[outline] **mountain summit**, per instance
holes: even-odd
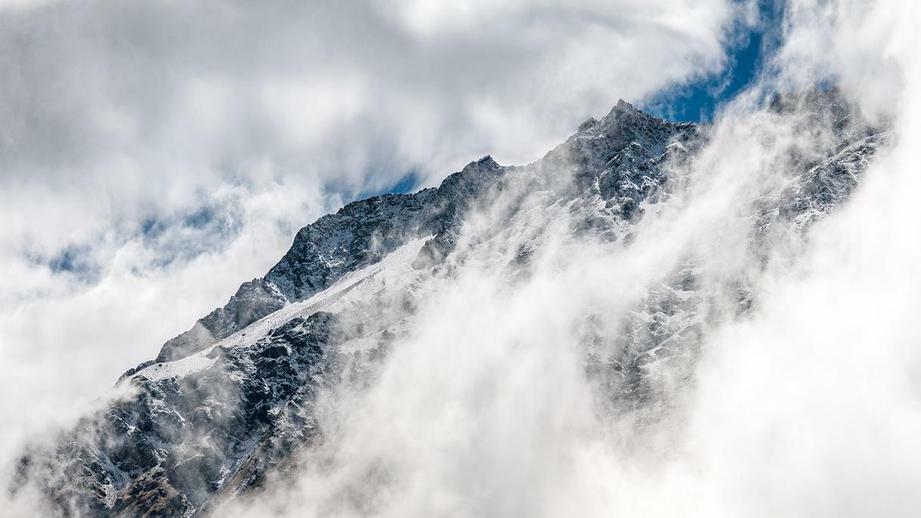
[[[435,282],[453,282],[469,264],[479,264],[516,282],[525,282],[552,249],[571,250],[585,242],[616,256],[641,241],[656,216],[682,206],[715,158],[702,152],[713,136],[711,127],[660,120],[621,100],[605,117],[582,122],[577,132],[538,161],[522,166],[503,166],[487,155],[449,176],[439,186],[410,194],[389,194],[356,201],[300,229],[287,253],[263,277],[243,283],[230,300],[163,345],[158,357],[124,373],[116,388],[126,393],[61,434],[53,447],[32,446],[23,454],[14,491],[37,489],[61,515],[168,516],[209,515],[238,496],[258,492],[304,463],[323,461],[308,454],[337,431],[324,417],[341,393],[361,394],[376,382],[375,374],[412,331],[418,308]],[[737,250],[758,267],[735,268],[731,262],[709,265],[689,245],[679,251],[680,261],[663,269],[649,282],[637,280],[637,292],[623,293],[624,314],[586,314],[579,346],[586,378],[593,381],[608,415],[626,415],[656,405],[667,410],[675,381],[692,378],[703,327],[745,314],[758,304],[758,273],[768,266],[771,249],[783,240],[801,240],[810,226],[848,198],[886,134],[848,116],[833,98],[809,97],[763,117],[797,118],[825,132],[814,144],[790,143],[782,152],[784,176],[755,188],[737,187],[737,221],[745,244]],[[739,170],[735,181],[742,182],[751,171]]]

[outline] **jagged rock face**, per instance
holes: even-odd
[[[637,110],[627,103],[620,101],[609,114],[599,121],[591,119],[581,125],[578,132],[561,145],[550,152],[539,165],[548,169],[572,168],[581,182],[592,181],[608,175],[604,172],[626,172],[631,164],[635,166],[632,175],[614,175],[623,180],[632,181],[645,172],[654,169],[648,162],[661,156],[669,145],[678,142],[686,142],[697,134],[697,125],[690,123],[676,123],[657,118]],[[610,186],[611,191],[605,190],[603,194],[614,194],[620,185],[612,179],[605,183]],[[646,162],[647,167],[641,167]]]
[[[293,318],[245,347],[227,348],[219,345],[203,356],[194,377],[170,371],[170,364],[154,363],[145,374],[129,378],[136,394],[116,403],[101,414],[84,419],[54,457],[31,456],[26,472],[46,475],[50,497],[72,513],[179,516],[200,507],[219,490],[230,491],[237,487],[257,484],[267,468],[279,462],[296,445],[306,444],[318,434],[310,404],[320,388],[334,384],[337,376],[336,352],[329,347],[335,317],[319,311],[305,318]]]
[[[832,210],[851,194],[857,186],[861,173],[869,166],[869,161],[879,147],[885,143],[886,136],[878,133],[872,133],[846,146],[834,155],[823,160],[805,173],[801,181],[792,184],[780,194],[777,210],[782,217],[796,221],[800,225],[806,225],[818,219]]]
[[[708,138],[706,127],[657,119],[621,101],[604,119],[586,121],[573,136],[535,163],[520,167],[501,166],[487,156],[445,179],[440,187],[404,195],[384,195],[352,203],[300,230],[287,254],[263,278],[244,283],[227,304],[198,321],[192,329],[166,343],[157,358],[127,372],[119,382],[135,388],[134,394],[83,420],[75,429],[63,435],[56,450],[34,449],[24,455],[17,484],[37,484],[63,515],[187,516],[207,513],[222,501],[261,485],[267,471],[283,467],[293,453],[323,439],[316,409],[318,394],[344,384],[361,386],[387,351],[416,304],[411,286],[431,275],[451,275],[443,266],[464,240],[468,248],[502,235],[504,228],[468,228],[468,215],[485,207],[500,211],[509,225],[533,208],[563,207],[574,223],[571,233],[625,246],[645,212],[667,201],[683,180],[673,173],[692,161]],[[744,313],[755,301],[743,274],[711,293],[699,287],[700,269],[691,255],[673,271],[664,272],[612,334],[602,315],[585,315],[585,371],[600,386],[612,412],[628,412],[661,399],[663,373],[687,375],[688,369],[666,370],[665,364],[688,365],[696,360],[703,325],[717,317],[712,302],[718,296],[735,300],[733,311]],[[751,254],[762,254],[769,232],[799,232],[843,202],[852,193],[875,150],[885,142],[885,135],[847,119],[839,104],[823,102],[821,97],[808,100],[815,117],[828,117],[837,139],[828,155],[803,165],[799,174],[752,201]],[[382,298],[383,286],[393,281],[378,278],[391,268],[411,273],[396,298]],[[530,251],[540,246],[540,225],[516,256],[515,268],[526,268]],[[775,99],[776,111],[791,110],[790,103]]]
[[[200,320],[188,331],[166,342],[156,361],[170,361],[198,351],[292,302],[304,300],[328,287],[348,273],[379,260],[407,241],[426,235],[435,235],[423,254],[431,259],[444,257],[451,249],[462,221],[462,213],[481,192],[494,183],[504,170],[488,156],[445,179],[439,189],[426,189],[413,194],[388,194],[350,203],[336,213],[322,217],[299,231],[290,250],[263,278],[245,283],[224,307],[219,308]]]
[[[363,265],[378,261],[384,256],[402,244],[423,232],[428,232],[432,225],[430,204],[436,199],[436,193],[432,190],[427,190],[411,195],[384,195],[349,204],[334,215],[325,216],[299,231],[291,248],[277,265],[272,268],[266,276],[266,282],[274,283],[289,301],[303,300],[327,287],[347,273]]]
[[[264,279],[255,279],[240,286],[237,292],[224,307],[216,309],[211,313],[197,322],[190,330],[168,341],[163,347],[156,361],[169,361],[184,357],[201,349],[203,345],[207,345],[218,339],[226,337],[284,306],[287,299],[274,284]]]

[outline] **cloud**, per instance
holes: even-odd
[[[267,491],[229,508],[246,516],[321,514],[331,516],[611,516],[911,516],[916,513],[921,460],[914,444],[921,428],[917,315],[921,248],[916,150],[919,129],[918,9],[911,3],[792,2],[786,40],[768,75],[721,114],[699,159],[686,172],[689,185],[660,209],[647,212],[630,247],[623,248],[572,237],[562,210],[523,211],[510,218],[499,200],[467,224],[460,244],[475,243],[451,275],[422,284],[419,307],[369,390],[334,395],[335,406],[324,416],[329,438],[308,456],[292,488],[274,480]],[[642,291],[689,256],[700,262],[699,281],[715,316],[702,329],[699,362],[690,362],[691,376],[665,385],[662,402],[638,413],[600,413],[584,371],[582,322],[597,312],[603,322],[618,322]],[[750,256],[750,211],[762,196],[783,185],[805,160],[836,149],[824,123],[791,114],[780,116],[763,105],[764,92],[824,85],[829,78],[840,82],[845,97],[871,121],[892,123],[892,141],[866,172],[852,199],[802,236],[770,235],[767,257]],[[752,284],[756,298],[751,313],[738,318],[719,290],[737,274]],[[524,235],[542,240],[527,276],[509,276],[495,265],[509,263]],[[510,199],[523,193],[509,188]]]
[[[3,366],[0,451],[13,447],[24,433],[74,414],[75,405],[105,391],[123,370],[154,354],[161,343],[225,300],[241,282],[264,273],[289,244],[296,229],[358,194],[386,189],[412,172],[422,185],[430,185],[468,161],[489,152],[506,162],[532,161],[569,133],[584,117],[605,112],[617,98],[638,99],[693,76],[718,71],[724,60],[722,42],[735,29],[740,10],[725,0],[655,1],[502,3],[378,2],[117,2],[104,0],[86,3],[44,1],[4,3],[0,9],[0,172],[0,266],[9,279],[0,297],[0,362]]]
[[[419,284],[419,306],[367,389],[339,392],[321,417],[329,434],[289,487],[279,484],[232,509],[255,516],[268,514],[478,515],[912,516],[919,474],[918,337],[919,189],[914,149],[919,133],[918,9],[912,2],[794,1],[788,5],[782,45],[766,76],[721,113],[698,160],[675,171],[688,186],[657,210],[649,210],[629,247],[573,237],[564,207],[507,215],[527,186],[511,188],[467,223],[453,272]],[[5,134],[10,169],[1,206],[10,207],[3,242],[14,246],[4,257],[18,289],[3,294],[4,415],[9,423],[48,423],[77,399],[99,392],[118,371],[152,352],[162,339],[223,299],[237,282],[262,273],[285,246],[295,226],[341,203],[324,188],[331,182],[345,190],[377,188],[417,167],[432,182],[440,168],[484,151],[525,160],[613,96],[636,97],[720,64],[720,35],[732,12],[723,4],[626,3],[566,10],[556,4],[462,7],[420,1],[286,9],[284,17],[231,4],[202,7],[98,3],[108,22],[99,37],[55,3],[4,20],[20,31],[76,29],[75,60],[45,69],[73,45],[30,51],[1,106],[15,123]],[[772,234],[767,258],[749,255],[750,208],[762,194],[783,185],[798,164],[830,150],[829,129],[805,117],[779,116],[760,103],[767,93],[833,83],[867,118],[893,125],[891,145],[873,164],[851,200],[802,238]],[[657,381],[661,404],[631,413],[605,405],[584,371],[586,338],[617,336],[617,324],[655,284],[690,258],[699,262],[699,281],[715,316],[701,330],[699,360],[680,364]],[[401,281],[383,274],[338,302],[360,304],[397,312]],[[749,281],[757,295],[750,315],[734,316],[724,287],[737,277]],[[511,276],[494,265],[512,263],[522,243],[540,237],[528,275]],[[98,279],[83,280],[76,253],[97,257]],[[93,90],[63,88],[93,69],[111,72],[87,74]],[[599,339],[601,353],[617,353],[618,344]],[[538,191],[524,205],[545,207]]]
[[[874,514],[912,516],[918,498],[912,489],[921,478],[911,438],[921,431],[921,414],[918,410],[918,332],[910,321],[920,308],[915,294],[920,281],[914,266],[921,257],[916,196],[919,186],[912,143],[919,135],[917,33],[919,11],[913,2],[793,2],[792,40],[780,59],[792,65],[793,81],[801,82],[804,69],[839,78],[847,91],[867,115],[895,120],[895,145],[874,164],[848,206],[814,230],[808,251],[794,272],[773,282],[756,319],[714,335],[708,357],[699,374],[701,391],[693,408],[693,445],[711,476],[707,490],[715,505],[733,504],[733,514],[752,516],[864,516]]]

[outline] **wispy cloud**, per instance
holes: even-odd
[[[32,424],[40,423],[104,391],[123,370],[155,354],[158,345],[228,298],[240,282],[263,274],[289,244],[296,229],[359,193],[388,189],[412,171],[419,185],[429,185],[473,158],[490,152],[504,162],[529,162],[557,143],[586,116],[605,112],[618,97],[639,98],[683,78],[722,67],[724,39],[739,11],[726,0],[690,2],[624,0],[571,6],[568,2],[517,3],[349,2],[100,2],[13,1],[0,7],[0,219],[0,266],[9,280],[0,297],[0,358],[4,375],[0,412],[5,424],[0,447],[7,448]]]

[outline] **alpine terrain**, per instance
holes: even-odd
[[[342,475],[345,449],[332,447],[345,431],[342,408],[373,393],[387,367],[400,370],[400,349],[416,338],[432,336],[422,315],[434,313],[477,331],[468,354],[490,349],[490,333],[505,333],[468,316],[462,306],[430,307],[430,301],[449,293],[513,293],[522,289],[539,299],[547,271],[571,284],[571,298],[551,300],[566,332],[566,354],[574,354],[600,420],[635,430],[634,439],[661,434],[663,421],[680,417],[683,397],[693,391],[705,335],[725,323],[744,319],[758,307],[764,273],[782,271],[808,242],[811,228],[852,196],[875,153],[887,143],[887,130],[864,123],[833,90],[774,96],[735,127],[665,121],[621,101],[603,118],[584,121],[573,135],[535,162],[522,166],[501,165],[486,155],[447,177],[439,186],[408,194],[387,194],[356,201],[300,229],[287,253],[263,277],[244,282],[230,300],[163,345],[157,357],[125,372],[102,407],[48,444],[36,442],[21,455],[11,493],[38,492],[55,516],[218,516],[228,506],[291,482],[306,468],[338,474],[344,481],[326,504],[327,515],[374,515],[389,485],[400,483],[383,459]],[[710,141],[754,141],[765,151],[758,158],[713,152]],[[470,272],[481,272],[493,288],[478,288]],[[501,381],[488,376],[482,389],[501,391]],[[514,347],[527,351],[534,341],[522,335]],[[549,378],[526,380],[528,384],[552,383]]]

